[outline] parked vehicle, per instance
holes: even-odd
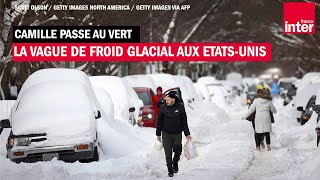
[[[211,101],[217,104],[218,106],[221,103],[227,103],[227,93],[222,84],[218,83],[219,84],[206,84],[207,87],[211,97]]]
[[[312,96],[316,95],[318,90],[320,89],[320,83],[316,83],[314,84],[310,84],[306,86],[300,91],[298,92],[296,96],[293,100],[294,101],[293,104],[294,108],[297,110],[296,113],[297,121],[300,122],[301,122],[301,120],[302,112],[307,110],[306,108],[308,103]]]
[[[197,109],[200,105],[200,104],[203,100],[198,94],[196,90],[194,85],[193,85],[192,81],[189,77],[185,76],[174,75],[173,77],[176,82],[176,87],[177,85],[180,89],[183,95],[182,98],[186,105],[187,106],[194,110],[195,109]]]
[[[152,78],[147,75],[133,75],[131,76],[126,76],[122,78],[129,86],[133,88],[134,87],[142,87],[151,88],[155,93],[157,87],[155,83]]]
[[[154,94],[154,91],[152,90],[156,90],[156,86],[152,78],[146,75],[133,75],[131,76],[126,76],[122,78],[124,82],[128,85],[133,88],[139,87],[143,89],[144,88],[150,89],[151,90],[153,95],[151,95],[153,98]],[[142,106],[144,107],[140,108],[140,114],[138,118],[138,125],[142,127],[142,126],[149,127],[156,127],[152,124],[156,123],[151,121],[153,120],[145,119],[149,117],[152,115],[148,115],[147,111],[148,112],[149,107],[145,105],[146,102],[143,101],[147,99],[142,99],[144,97],[139,97],[139,93],[138,96],[141,101],[142,100],[142,101],[144,105]],[[155,115],[156,117],[151,118],[153,119],[157,119],[157,113]],[[146,92],[149,92],[147,89]],[[143,126],[143,122],[145,122],[144,124]],[[150,102],[154,103],[153,101]],[[145,114],[147,114],[147,115],[146,117]]]
[[[319,90],[316,97],[316,101],[315,104],[312,109],[317,115],[317,128],[316,126],[315,130],[317,134],[317,147],[318,147],[320,140],[320,127],[319,123],[320,117],[320,90]]]
[[[258,84],[261,84],[261,80],[258,78],[245,77],[244,79],[243,77],[243,82],[245,86],[245,91],[246,93],[251,92],[252,92],[256,91]]]
[[[296,84],[292,84],[290,88],[289,87],[288,91],[284,96],[284,106],[290,103],[294,97],[295,96],[296,96],[297,89],[295,85]]]
[[[313,80],[317,80],[320,75],[320,73],[318,72],[310,72],[306,74],[305,74],[302,79],[298,81],[299,82],[294,85],[297,87],[297,91],[298,93],[308,85],[313,83],[313,81]],[[314,83],[318,83],[316,82],[314,82]]]
[[[125,121],[133,125],[137,124],[139,116],[140,116],[140,109],[143,108],[143,104],[136,93],[122,78],[114,76],[90,76],[89,79],[93,86],[99,87],[105,90],[110,96],[112,100],[114,107],[114,113],[115,119]]]
[[[281,78],[279,79],[280,89],[280,95],[283,97],[287,94],[288,90],[292,87],[293,83],[298,79],[294,77],[291,78]]]
[[[158,88],[158,86],[161,86],[164,91],[178,86],[177,83],[174,78],[173,75],[169,74],[147,74],[148,77],[152,78],[152,79]]]
[[[138,96],[141,101],[142,99],[144,106],[142,112],[142,119],[141,126],[146,127],[156,127],[156,124],[159,112],[156,108],[156,102],[153,102],[153,98],[155,95],[152,89],[151,88],[139,87],[135,87],[132,89],[134,89]]]
[[[301,125],[304,125],[311,117],[313,111],[312,110],[312,109],[315,104],[316,100],[316,95],[313,95],[308,102],[305,108],[304,108],[301,106],[297,108],[297,110],[302,112],[301,119],[300,121]]]
[[[220,81],[219,81],[222,85],[225,90],[226,94],[226,100],[228,104],[230,104],[235,101],[235,97],[236,99],[237,95],[238,97],[240,92],[237,86],[233,83],[226,80],[222,80]]]
[[[222,106],[228,103],[227,97],[228,98],[226,89],[223,86],[221,82],[217,80],[213,77],[207,76],[209,77],[203,77],[199,78],[197,82],[197,86],[205,99],[206,100],[208,100],[218,105],[218,106]]]
[[[98,146],[97,119],[102,118],[101,108],[95,96],[89,80],[86,74],[78,70],[64,69],[46,69],[37,71],[28,78],[22,87],[15,104],[12,108],[9,119],[2,120],[0,123],[3,128],[11,128],[11,132],[8,138],[7,145],[7,157],[11,160],[18,163],[23,162],[27,162],[48,161],[54,158],[68,162],[81,161],[95,161],[99,160]]]
[[[236,91],[239,96],[243,93],[244,93],[245,88],[245,84],[243,82],[243,78],[241,74],[239,73],[233,72],[228,74],[227,73],[226,78],[227,82],[232,86],[235,91],[236,89]]]
[[[294,95],[295,97],[295,92],[292,91],[297,89],[294,88],[296,88],[294,83],[297,81],[297,78],[293,77],[290,78],[281,78],[279,79],[280,89],[280,95],[284,100],[284,106],[287,105],[292,99]],[[288,96],[288,94],[289,90],[290,92]]]
[[[195,89],[195,90],[198,95],[200,99],[205,100],[205,98],[201,90],[201,85],[200,85],[197,83],[193,83],[193,85]]]
[[[247,95],[247,105],[251,105],[252,104],[254,99],[255,99],[256,95],[256,90],[255,92],[251,91],[252,92],[248,92]]]
[[[92,87],[93,87],[95,94],[100,104],[102,109],[105,113],[105,118],[109,123],[113,123],[114,119],[114,107],[111,96],[110,97],[109,93],[102,88],[98,87],[93,85]]]

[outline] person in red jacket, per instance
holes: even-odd
[[[156,94],[157,93],[153,98],[153,102],[155,103],[155,107],[159,112],[160,110],[160,106],[158,102],[160,98],[162,95],[162,93],[163,91],[161,86],[159,86],[158,88],[157,86],[156,92],[157,90]]]

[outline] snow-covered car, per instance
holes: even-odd
[[[291,78],[281,78],[279,79],[280,89],[280,95],[284,100],[284,105],[287,105],[292,99],[292,95],[291,97],[292,91],[295,87],[294,82],[298,81],[297,80],[297,78],[293,77],[289,77]],[[290,92],[289,97],[288,94],[289,90]]]
[[[290,77],[292,78],[280,78],[279,80],[280,88],[280,92],[281,90],[280,94],[282,97],[287,94],[288,90],[292,87],[293,83],[298,79],[294,77]]]
[[[223,80],[220,81],[220,82],[227,91],[229,95],[230,94],[232,96],[240,96],[241,92],[242,92],[242,88],[240,84],[233,81]]]
[[[254,99],[255,99],[256,95],[257,95],[256,91],[251,91],[247,93],[247,101],[246,99],[247,105],[248,105],[252,104]]]
[[[130,76],[126,76],[122,78],[126,83],[134,89],[137,94],[139,98],[143,103],[143,107],[141,117],[138,121],[139,126],[148,127],[155,127],[159,111],[156,107],[156,102],[153,102],[153,98],[155,95],[153,88],[155,91],[156,87],[156,86],[153,80],[153,79],[146,75],[134,75]]]
[[[173,77],[177,83],[177,85],[180,89],[182,93],[182,97],[184,102],[187,103],[190,108],[193,109],[197,108],[203,100],[198,94],[192,81],[189,77],[185,76],[175,75]]]
[[[186,97],[185,100],[189,101],[189,100],[193,101],[197,101],[201,99],[198,95],[192,81],[189,77],[185,76],[177,75],[172,76],[177,83],[177,84],[180,88],[184,96]]]
[[[246,82],[246,91],[245,89],[246,95],[246,101],[247,105],[250,105],[253,101],[256,96],[257,90],[257,86],[260,84],[255,82],[260,82],[260,81],[252,79],[250,82],[249,79],[247,79],[245,80],[249,82]]]
[[[161,86],[164,91],[165,91],[172,88],[177,87],[176,81],[175,80],[172,75],[168,74],[147,74],[148,77],[152,78],[154,82],[156,85],[157,86]]]
[[[297,108],[297,110],[302,112],[301,118],[300,121],[301,125],[303,125],[311,118],[313,110],[312,109],[315,104],[316,99],[316,95],[313,95],[309,100],[307,104],[305,109],[302,107],[301,106]]]
[[[315,119],[317,124],[315,129],[317,136],[317,147],[318,147],[320,140],[320,126],[319,122],[320,118],[320,90],[319,89],[316,96],[315,105],[312,107],[312,111],[316,113],[312,113],[310,120],[311,121],[315,121]]]
[[[112,99],[108,92],[104,90],[105,89],[93,85],[92,88],[93,86],[94,91],[99,103],[100,103],[102,109],[105,113],[105,118],[107,121],[112,123],[112,122],[114,119],[114,108],[113,104]]]
[[[201,85],[200,85],[197,83],[193,83],[194,89],[195,87],[196,93],[197,93],[199,98],[203,100],[205,100],[205,98],[200,89],[201,89]]]
[[[0,121],[4,128],[11,128],[11,132],[7,142],[7,157],[16,162],[26,162],[47,161],[55,158],[69,162],[73,162],[78,160],[95,161],[99,160],[97,129],[97,119],[101,119],[100,105],[98,104],[89,80],[86,74],[78,70],[64,69],[47,69],[37,71],[28,78],[22,87],[15,104],[12,108],[9,119]]]
[[[287,92],[284,96],[284,102],[283,104],[284,106],[290,103],[292,99],[296,96],[297,90],[297,89],[294,83],[293,83],[290,88],[289,88]]]
[[[234,88],[235,86],[238,92],[239,97],[240,95],[240,94],[244,92],[245,88],[245,84],[243,82],[243,78],[241,74],[239,73],[234,72],[230,73],[226,75],[226,80],[230,83],[228,84],[232,85]]]
[[[230,104],[234,101],[236,97],[240,95],[240,89],[238,89],[238,86],[232,82],[226,80],[222,80],[220,81],[219,81],[223,86],[226,91],[226,97],[227,97],[226,99],[229,104]]]
[[[220,103],[224,103],[222,104],[228,103],[227,98],[227,93],[222,84],[208,84],[206,85],[207,87],[211,97],[211,101],[215,103],[219,106]]]
[[[0,120],[9,119],[10,115],[11,109],[15,103],[17,101],[13,100],[0,100]],[[0,136],[3,131],[2,125],[0,121]],[[10,121],[9,122],[10,124]]]
[[[124,79],[126,81],[129,86],[134,87],[143,87],[150,88],[155,92],[157,87],[156,86],[156,85],[152,78],[146,75],[133,75],[131,76],[126,76],[121,79]]]
[[[205,99],[213,102],[219,106],[222,107],[228,103],[227,98],[227,92],[225,88],[223,86],[221,82],[217,80],[213,77],[200,77],[197,82],[197,86],[203,95]]]
[[[293,99],[293,103],[294,109],[298,110],[294,113],[296,113],[297,121],[300,122],[301,120],[302,111],[306,111],[306,108],[308,103],[312,96],[316,95],[318,90],[320,89],[320,83],[314,83],[316,84],[311,84],[307,85],[301,90],[297,93],[296,97]]]
[[[195,87],[201,94],[205,100],[211,101],[211,94],[210,94],[206,84],[216,84],[214,83],[218,84],[217,79],[216,81],[215,77],[211,76],[205,76],[207,77],[202,77],[198,78],[198,79],[194,86],[195,86]]]
[[[246,78],[242,78],[244,79],[242,80],[245,86],[245,91],[246,93],[256,91],[256,89],[259,83],[260,84],[261,84],[261,80],[259,78],[245,77]]]
[[[295,84],[295,85],[297,89],[297,93],[299,93],[303,88],[309,84],[313,84],[312,83],[313,80],[317,80],[318,78],[319,76],[320,78],[320,72],[310,72],[306,74],[305,74],[301,80],[300,80],[296,83]]]
[[[141,87],[134,87],[133,89],[135,90],[140,100],[142,100],[144,105],[142,112],[141,126],[146,127],[156,127],[156,124],[159,112],[156,107],[156,102],[153,101],[153,98],[155,95],[152,89],[151,88]]]
[[[93,86],[102,88],[104,90],[110,95],[114,106],[114,117],[115,119],[124,121],[128,122],[133,125],[137,124],[138,119],[141,114],[140,109],[144,108],[143,107],[143,104],[136,93],[122,78],[114,76],[91,76],[89,78]]]
[[[206,84],[202,83],[200,83],[196,82],[195,84],[194,82],[194,87],[195,87],[197,92],[198,92],[203,99],[203,100],[207,101],[211,101],[211,96],[207,87]]]

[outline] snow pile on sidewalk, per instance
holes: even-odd
[[[214,135],[215,133],[213,129],[218,126],[224,123],[226,123],[230,121],[229,117],[224,110],[217,106],[213,103],[207,101],[203,101],[200,105],[200,107],[196,109],[193,110],[188,107],[186,107],[186,111],[188,118],[189,129],[191,130],[192,135],[194,139],[194,141],[201,143],[208,143],[213,141],[214,139]]]
[[[302,126],[297,122],[295,114],[291,112],[294,112],[295,110],[291,103],[289,104],[283,108],[278,108],[278,111],[280,111],[280,113],[275,115],[276,120],[273,126],[273,132],[277,132],[276,136],[279,141],[279,146],[281,146],[277,148],[289,147],[287,148],[302,149],[309,149],[315,147],[315,132],[314,130],[316,126],[316,120],[315,114],[317,113],[313,113],[312,118],[303,126]]]

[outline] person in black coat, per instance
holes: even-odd
[[[163,142],[163,143],[168,171],[168,176],[173,177],[178,171],[178,162],[180,158],[182,151],[182,131],[184,131],[184,134],[188,140],[191,140],[190,132],[188,126],[187,120],[187,116],[183,105],[179,103],[180,101],[176,95],[175,91],[170,91],[165,98],[165,103],[161,106],[159,115],[157,120],[156,133],[158,140]],[[172,160],[172,150],[174,152],[174,156]],[[162,141],[161,138],[161,133],[162,135]]]

